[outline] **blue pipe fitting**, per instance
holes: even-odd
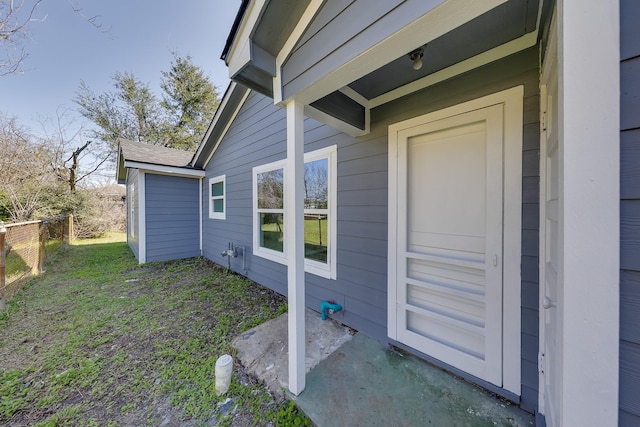
[[[342,306],[332,301],[323,301],[320,306],[321,316],[322,320],[326,320],[327,318],[327,311],[329,314],[333,314],[337,312],[342,310]]]

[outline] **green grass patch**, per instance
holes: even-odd
[[[21,256],[15,251],[10,251],[7,255],[5,261],[5,272],[7,281],[16,276],[20,276],[31,270],[31,268]]]
[[[277,401],[263,385],[248,377],[236,365],[229,393],[221,398],[215,394],[215,362],[222,353],[235,354],[230,341],[242,332],[287,311],[283,298],[269,290],[202,259],[195,259],[139,265],[124,242],[124,235],[109,235],[102,239],[82,240],[63,246],[47,260],[46,274],[31,279],[0,316],[0,424],[52,426],[58,425],[156,425],[168,420],[173,425],[189,420],[192,425],[208,425],[212,418],[219,418],[219,425],[231,425],[241,419],[240,425],[296,425],[282,419],[305,420],[289,403]],[[234,400],[235,409],[231,415],[221,415],[220,405],[228,396]]]

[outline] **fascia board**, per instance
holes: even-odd
[[[236,117],[239,111],[251,92],[248,88],[242,85],[232,82],[219,107],[201,145],[198,149],[191,165],[198,165],[204,170]],[[233,110],[229,115],[229,110]]]
[[[251,59],[251,39],[257,24],[265,9],[267,2],[266,0],[255,0],[250,2],[240,25],[239,31],[237,32],[228,54],[226,61],[229,69],[229,76],[232,77],[242,70]]]
[[[205,177],[205,170],[199,170],[176,167],[171,166],[157,165],[141,162],[125,161],[124,166],[128,168],[143,170],[149,172],[153,172],[170,175],[189,177]]]

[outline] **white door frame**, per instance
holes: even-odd
[[[548,426],[553,427],[558,425],[554,415],[562,405],[556,400],[561,394],[561,382],[555,375],[560,371],[559,354],[562,349],[561,337],[562,325],[562,308],[558,269],[562,262],[562,254],[560,250],[559,203],[560,182],[559,169],[559,146],[557,52],[556,16],[554,14],[541,72],[540,91],[540,169],[539,254],[539,343],[538,369],[539,375],[538,400],[538,412],[548,415]],[[556,223],[556,233],[549,225],[550,221]]]
[[[389,127],[389,188],[388,213],[389,217],[388,242],[388,336],[393,339],[397,339],[397,307],[395,298],[397,271],[397,244],[399,196],[394,189],[398,186],[398,138],[399,132],[408,128],[497,104],[504,104],[504,171],[503,188],[504,198],[503,291],[503,388],[519,396],[521,392],[521,246],[522,174],[523,104],[524,86],[509,89],[395,124]]]
[[[554,399],[554,408],[541,407],[548,426],[614,426],[618,425],[619,385],[619,293],[620,173],[620,57],[619,0],[604,0],[589,3],[589,7],[579,0],[558,0],[553,29],[557,35],[557,45],[559,182],[557,247],[559,260],[557,301],[547,301],[547,306],[556,305],[560,319],[553,327],[559,348],[553,359],[553,370],[559,374],[548,379],[558,394]],[[540,232],[540,245],[543,249],[548,242]],[[544,387],[544,378],[541,374],[540,387]],[[545,310],[541,294],[541,312]],[[538,402],[544,402],[545,396],[541,395]],[[540,283],[545,283],[545,277],[540,277]],[[547,184],[541,180],[541,188]],[[541,340],[545,331],[541,329]]]

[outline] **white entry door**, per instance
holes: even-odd
[[[390,321],[389,335],[399,341],[448,364],[498,386],[503,387],[503,359],[505,355],[503,343],[504,237],[505,103],[496,103],[478,108],[474,105],[462,112],[453,110],[451,115],[433,114],[403,124],[393,125],[390,131],[390,174],[390,191],[395,191],[393,207],[390,206],[390,283],[390,308],[395,318]],[[514,352],[512,357],[519,357],[519,349],[509,348]]]

